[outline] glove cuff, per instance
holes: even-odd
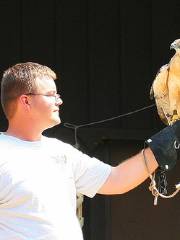
[[[149,146],[153,153],[158,163],[160,168],[165,171],[171,170],[175,165],[177,160],[178,155],[178,151],[177,151],[180,146],[180,143],[176,135],[176,128],[173,127],[175,126],[168,126],[156,134],[154,135],[149,139],[144,142]]]

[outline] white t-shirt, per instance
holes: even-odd
[[[1,153],[0,162],[0,239],[5,240],[83,240],[81,229],[76,214],[76,194],[80,193],[90,197],[93,197],[106,180],[111,171],[111,167],[103,162],[88,156],[77,150],[70,145],[53,138],[42,137],[40,141],[31,142],[27,141],[23,141],[17,138],[0,133],[0,149]]]

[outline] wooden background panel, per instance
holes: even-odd
[[[45,64],[53,68],[55,64],[55,48],[56,44],[55,33],[55,16],[54,14],[55,10],[54,1],[47,1],[39,0],[37,1],[34,0],[30,1],[22,1],[22,23],[21,21],[22,28],[21,43],[22,53],[22,57],[21,61],[34,61],[43,64]]]
[[[122,1],[121,4],[121,48],[122,50],[120,66],[121,70],[121,91],[122,111],[125,112],[134,110],[146,106],[150,105],[149,94],[149,83],[152,79],[151,74],[151,33],[151,3],[148,1],[133,1],[130,5],[129,1]],[[145,111],[130,117],[126,118],[123,122],[122,128],[146,128],[150,127],[150,123],[147,119],[151,117],[151,111]]]
[[[21,9],[20,0],[16,0],[12,2],[3,0],[5,1],[0,0],[0,24],[1,30],[0,49],[1,57],[0,64],[1,72],[2,72],[7,68],[9,67],[9,64],[13,64],[16,63],[17,59],[20,59],[21,41],[20,42],[21,30],[21,24],[20,26],[21,20]]]
[[[0,46],[0,52],[1,54],[0,63],[1,77],[3,73],[10,65],[12,65],[21,59],[21,31],[22,31],[20,23],[21,23],[21,7],[20,0],[10,1],[4,1],[0,0],[0,27],[1,31]],[[1,131],[6,129],[7,125],[7,122],[2,110],[2,108],[0,105],[0,127]]]
[[[120,82],[119,73],[119,31],[120,33],[119,24],[119,1],[89,1],[89,14],[88,18],[89,24],[89,60],[90,58],[89,67],[90,77],[89,81],[90,101],[90,121],[99,120],[115,115],[118,115],[119,111],[119,86]]]
[[[180,5],[179,1],[173,0],[172,0],[170,4],[167,1],[165,4],[165,2],[161,0],[159,1],[152,1],[152,57],[153,55],[152,70],[155,74],[159,67],[160,67],[168,62],[170,58],[174,53],[170,48],[170,43],[175,40],[175,39],[180,38],[179,29],[179,21],[180,17],[179,15],[180,9]]]
[[[61,1],[61,3],[57,5],[57,12],[58,16],[57,21],[57,40],[63,45],[61,47],[57,41],[57,61],[59,57],[62,64],[61,69],[62,70],[61,77],[61,84],[62,96],[64,101],[63,112],[62,116],[64,121],[69,121],[78,124],[83,122],[87,122],[88,118],[89,97],[88,92],[88,80],[89,76],[88,67],[88,50],[87,17],[87,5],[86,1]]]
[[[64,102],[63,112],[61,113],[63,121],[79,124],[102,119],[135,110],[153,103],[149,98],[149,90],[155,74],[160,66],[165,63],[173,53],[169,51],[169,45],[174,39],[179,37],[179,13],[180,5],[178,1],[174,0],[169,4],[162,1],[134,1],[130,4],[126,1],[79,1],[47,1],[24,1],[0,1],[1,7],[1,27],[2,31],[1,44],[1,65],[2,71],[8,66],[20,61],[36,61],[52,67],[57,73],[61,81],[57,81],[58,88],[62,91]],[[162,128],[155,108],[130,116],[97,127],[118,128],[130,130]]]

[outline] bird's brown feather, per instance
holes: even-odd
[[[157,109],[158,114],[160,118],[166,125],[170,125],[175,121],[180,118],[180,39],[176,39],[171,45],[175,50],[176,51],[174,55],[169,62],[169,63],[161,67],[156,76],[151,87],[150,93],[150,97],[154,97]]]

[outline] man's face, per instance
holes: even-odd
[[[37,80],[37,88],[35,92],[31,95],[30,94],[31,100],[31,118],[40,125],[40,127],[44,130],[52,127],[56,125],[60,124],[61,121],[59,115],[59,107],[62,103],[62,99],[60,97],[57,93],[56,85],[55,84],[54,80],[49,78],[50,77],[44,77],[42,78]]]

